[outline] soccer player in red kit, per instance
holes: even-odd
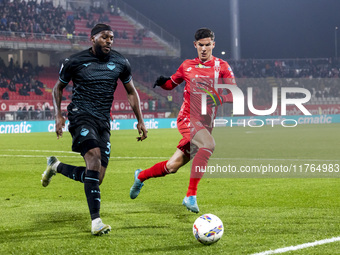
[[[222,95],[222,89],[218,89],[218,94],[214,88],[218,79],[234,81],[234,75],[228,63],[213,56],[212,51],[215,46],[214,34],[210,29],[202,28],[195,33],[195,38],[194,45],[197,50],[198,58],[185,60],[178,69],[176,73],[169,77],[160,76],[156,81],[154,87],[160,86],[164,89],[169,90],[173,89],[184,81],[186,82],[184,90],[184,100],[177,118],[177,126],[179,131],[183,137],[180,141],[175,152],[169,160],[160,162],[149,168],[144,170],[138,169],[135,172],[135,180],[133,185],[130,190],[130,195],[131,199],[135,199],[139,194],[145,180],[154,177],[160,177],[172,173],[176,173],[178,169],[187,163],[193,158],[191,173],[188,190],[182,204],[186,206],[188,210],[197,213],[199,212],[196,195],[198,184],[204,173],[203,171],[196,171],[198,165],[203,170],[207,165],[208,161],[214,150],[215,146],[215,141],[211,134],[213,127],[213,121],[216,117],[217,107],[220,103],[233,102],[232,94]],[[206,113],[204,116],[201,111],[201,99],[203,91],[209,91],[211,95],[214,94],[214,98],[208,96]]]

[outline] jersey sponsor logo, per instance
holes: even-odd
[[[84,63],[83,65],[86,67],[92,64],[90,63]]]
[[[114,63],[113,62],[109,62],[107,65],[107,67],[111,70],[112,70],[116,67]]]
[[[87,136],[88,132],[89,134],[89,130],[85,128],[82,129],[80,134],[82,135],[80,136],[85,136],[83,137]]]
[[[211,66],[206,66],[201,64],[201,63],[197,65],[196,64],[195,68],[211,68]]]

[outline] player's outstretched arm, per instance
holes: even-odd
[[[125,84],[124,85],[127,92],[128,100],[136,116],[138,122],[137,126],[138,134],[139,132],[139,137],[137,137],[137,141],[142,141],[147,138],[147,132],[148,132],[145,126],[140,107],[140,101],[139,96],[136,90],[132,80],[131,81]]]
[[[159,76],[155,82],[153,86],[153,88],[157,87],[158,86],[163,86],[166,82],[170,80],[170,77],[160,76]]]
[[[59,139],[61,136],[62,138],[63,130],[62,130],[65,126],[65,119],[62,115],[61,110],[61,105],[63,90],[67,85],[59,80],[58,80],[53,89],[52,95],[54,108],[55,113],[56,129],[57,138]]]
[[[155,87],[159,86],[164,89],[167,90],[171,90],[177,86],[179,84],[176,84],[172,81],[170,77],[159,76],[155,82],[153,86],[154,89]]]

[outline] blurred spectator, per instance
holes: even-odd
[[[129,39],[128,36],[127,32],[126,31],[125,29],[122,33],[121,32],[120,38],[125,39]]]
[[[46,105],[45,108],[45,118],[47,119],[51,119],[52,117],[51,111],[48,105]]]
[[[19,90],[19,95],[28,96],[30,96],[29,92],[30,90],[29,86],[27,82],[25,82],[21,88]]]
[[[108,17],[105,13],[101,13],[98,20],[100,23],[104,23],[109,22],[109,18]]]
[[[9,85],[8,86],[9,91],[14,92],[16,92],[16,87],[13,81],[11,80]]]
[[[37,109],[36,109],[35,113],[36,119],[43,119],[43,115],[41,110],[39,108]]]
[[[96,23],[95,20],[89,19],[88,20],[86,24],[86,27],[89,28],[91,28],[92,29]]]
[[[114,36],[114,39],[116,39],[120,38],[119,33],[117,29],[116,28],[113,32]]]
[[[7,91],[3,93],[2,98],[4,100],[9,100],[9,95]]]
[[[43,93],[41,89],[40,88],[35,86],[34,91],[36,95],[43,95]]]
[[[62,29],[66,24],[66,11],[60,6],[54,8],[52,1],[40,1],[40,4],[36,1],[27,1],[29,2],[18,0],[16,1],[2,0],[4,7],[0,8],[0,30],[4,31],[19,32],[18,36],[32,35],[32,33],[38,33],[38,38],[45,38],[44,34],[62,34]]]
[[[26,107],[25,105],[22,109],[22,114],[23,120],[29,119],[28,118],[28,112]]]
[[[3,88],[8,88],[8,84],[7,80],[1,77],[0,80],[0,87]]]
[[[28,110],[28,119],[35,119],[35,114],[32,106],[30,106],[30,108]]]
[[[24,118],[23,114],[22,109],[23,108],[19,107],[16,113],[16,116],[17,120],[23,120]]]

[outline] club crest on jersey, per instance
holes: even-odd
[[[89,134],[89,130],[85,128],[82,129],[80,134],[82,135],[80,136],[85,136],[83,137],[87,136],[88,132]]]
[[[215,66],[214,69],[215,72],[219,73],[221,69],[221,67],[219,66]]]
[[[112,70],[116,67],[114,63],[113,62],[109,62],[107,65],[107,67],[111,70]]]

